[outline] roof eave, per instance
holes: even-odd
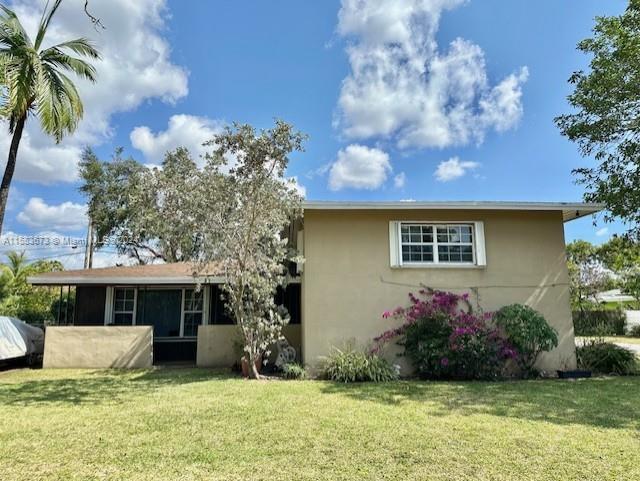
[[[536,211],[561,211],[565,222],[596,213],[604,209],[604,205],[595,203],[547,202],[517,202],[495,201],[413,202],[396,201],[378,202],[307,201],[303,204],[304,210],[487,210]]]

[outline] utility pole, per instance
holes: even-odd
[[[88,227],[87,234],[85,249],[84,266],[85,269],[89,269],[92,268],[93,256],[93,245],[94,241],[93,236],[93,225],[91,217],[89,217]]]

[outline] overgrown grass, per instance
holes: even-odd
[[[113,371],[23,370],[0,373],[0,479],[13,481],[41,479],[54,480],[334,480],[379,479],[392,480],[640,480],[640,377],[590,379],[573,382],[554,380],[495,383],[397,382],[381,384],[343,384],[315,381],[275,381],[253,382],[206,370],[184,369],[138,371]]]

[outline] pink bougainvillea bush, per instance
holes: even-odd
[[[503,335],[495,328],[490,325],[491,313],[475,314],[466,294],[459,295],[454,293],[422,288],[417,295],[409,293],[409,307],[399,307],[391,311],[385,311],[382,317],[401,322],[399,326],[386,331],[375,338],[374,352],[380,350],[385,343],[395,340],[404,347],[404,354],[411,361],[420,377],[431,379],[497,379],[503,375],[508,360],[517,358],[518,353]]]

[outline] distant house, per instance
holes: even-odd
[[[381,312],[407,303],[407,294],[423,285],[439,289],[470,293],[472,300],[487,311],[515,302],[528,304],[543,313],[559,334],[559,347],[541,358],[540,367],[546,369],[576,366],[566,261],[563,223],[600,211],[600,205],[575,203],[479,202],[305,202],[303,222],[292,236],[306,260],[292,284],[277,296],[293,315],[285,334],[303,362],[312,366],[334,346],[339,346],[352,339],[364,346],[375,336],[389,327],[389,320],[381,317]],[[171,360],[198,360],[199,365],[230,365],[235,355],[232,350],[234,331],[220,299],[222,274],[213,269],[200,279],[204,287],[197,291],[192,265],[186,263],[67,271],[37,275],[29,280],[35,285],[76,286],[75,326],[153,326],[154,361],[159,363]]]

